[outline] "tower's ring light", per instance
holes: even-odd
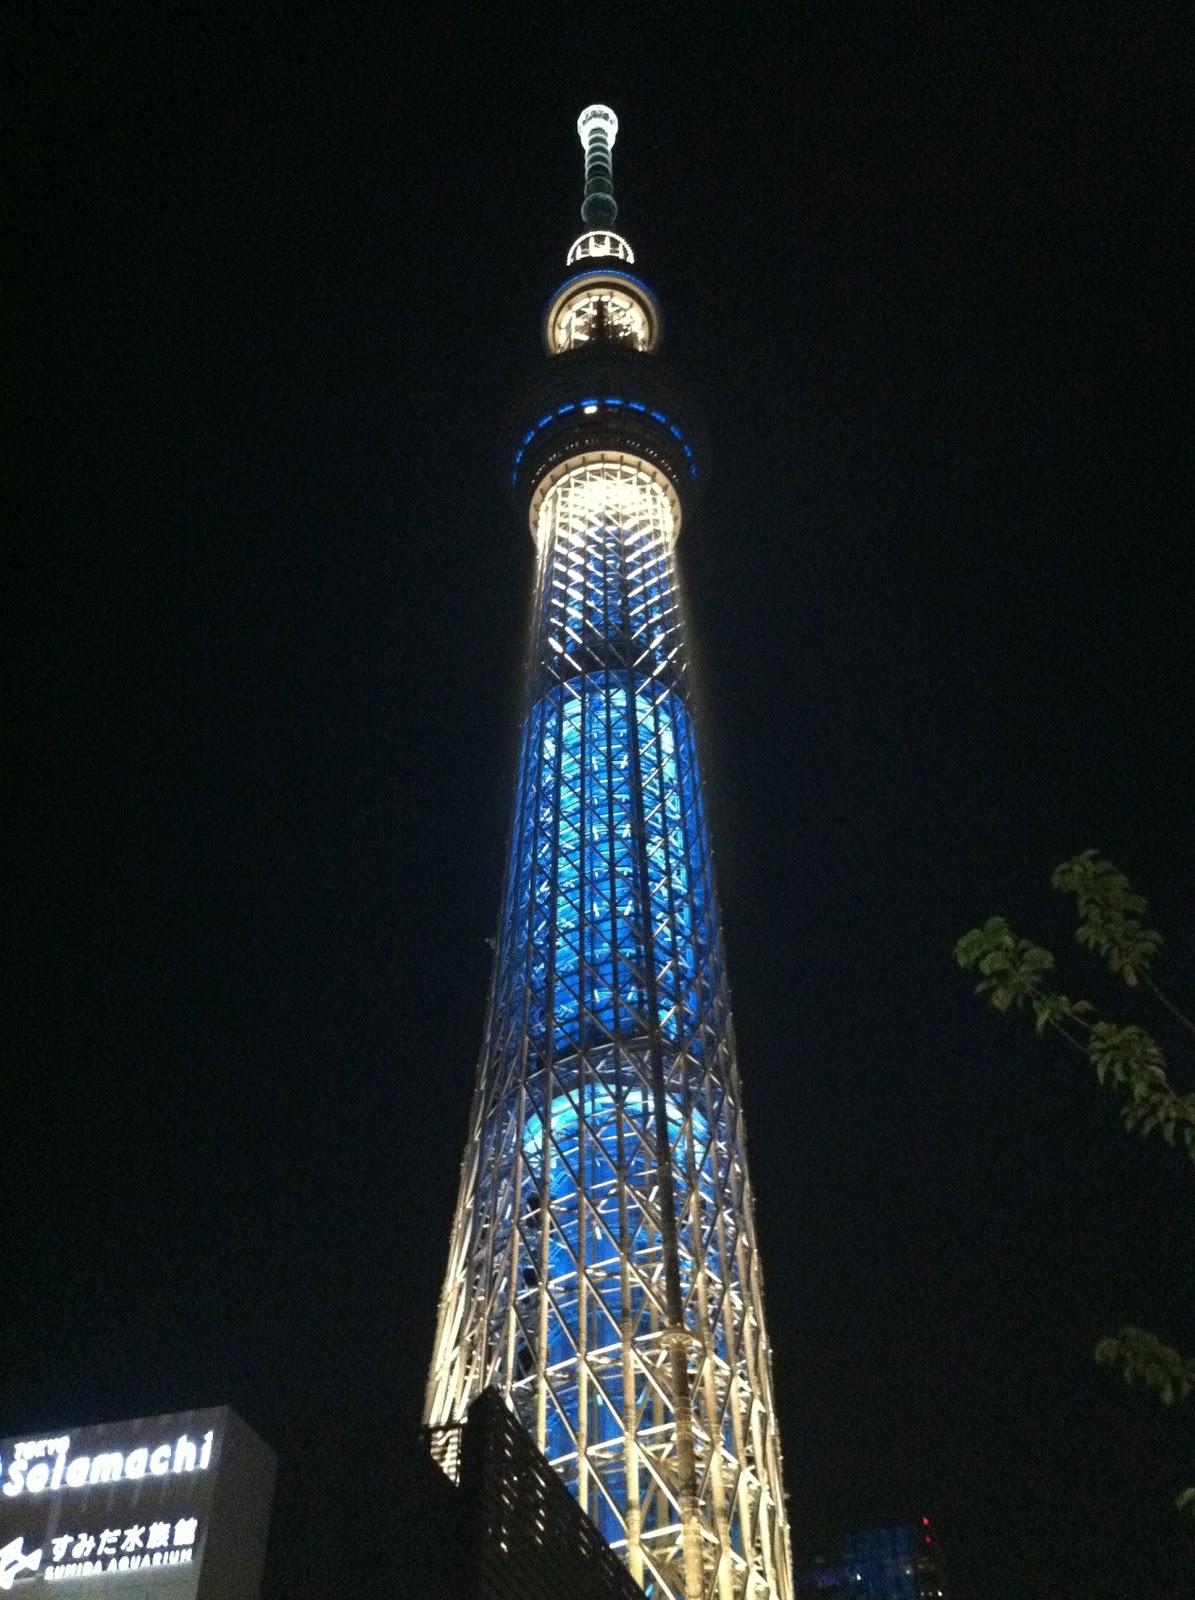
[[[565,263],[570,266],[588,259],[610,257],[634,265],[635,258],[633,250],[626,239],[611,230],[590,230],[578,238],[570,248]]]

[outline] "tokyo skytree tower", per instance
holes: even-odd
[[[677,539],[705,472],[703,426],[686,391],[660,362],[661,313],[615,223],[611,152],[619,124],[608,107],[591,105],[577,121],[585,152],[584,231],[567,253],[568,277],[549,302],[543,326],[545,360],[511,427],[505,472],[536,547],[536,573],[519,772],[492,984],[424,1412],[442,1466],[454,1473],[452,1425],[486,1386],[496,1387],[649,1597],[684,1600],[791,1600],[791,1557],[735,1047],[693,721],[676,559]]]

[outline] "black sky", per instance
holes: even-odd
[[[979,1008],[949,957],[957,933],[997,909],[1061,949],[1070,989],[1120,1004],[1073,946],[1048,873],[1069,852],[1096,844],[1152,896],[1172,987],[1192,993],[1191,495],[1195,450],[1189,367],[1192,14],[1182,6],[923,9],[838,5],[801,12],[597,6],[403,18],[403,7],[47,9],[16,38],[8,114],[17,188],[5,296],[12,348],[8,673],[9,1061],[3,1098],[7,1299],[0,1350],[0,1434],[230,1401],[282,1452],[284,1471],[268,1591],[291,1594],[326,1522],[386,1498],[366,1463],[418,1415],[483,1011],[511,786],[530,545],[498,493],[493,443],[503,407],[536,354],[537,319],[577,226],[580,107],[607,98],[623,122],[614,158],[623,225],[664,303],[670,352],[705,398],[716,452],[711,491],[682,541],[798,1560],[850,1525],[926,1512],[938,1521],[961,1600],[1173,1600],[1190,1592],[1195,1544],[1170,1502],[1195,1471],[1190,1417],[1170,1416],[1090,1364],[1098,1334],[1133,1320],[1194,1349],[1189,1165],[1126,1136],[1085,1070]]]

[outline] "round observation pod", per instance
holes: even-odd
[[[656,350],[662,338],[662,320],[658,303],[646,284],[627,272],[605,265],[585,271],[565,281],[550,301],[544,317],[543,340],[548,355],[557,355],[590,344],[611,343],[645,354]]]
[[[538,498],[556,475],[570,463],[598,455],[606,459],[642,462],[664,476],[676,497],[678,517],[693,510],[703,486],[709,456],[704,421],[689,392],[657,357],[605,339],[581,344],[548,358],[507,414],[500,445],[500,462],[506,488],[533,529]]]

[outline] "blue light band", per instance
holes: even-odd
[[[543,429],[559,419],[575,411],[578,405],[587,410],[600,411],[606,408],[625,408],[647,415],[648,409],[645,404],[617,397],[588,397],[576,402],[571,402],[558,407],[556,411],[540,419],[523,437],[522,446],[514,458],[515,468],[511,476],[512,485],[517,483],[519,466],[527,447]],[[681,444],[689,464],[690,477],[695,481],[698,476],[693,450],[681,429],[661,412],[652,410],[650,414],[652,420],[665,427]]]

